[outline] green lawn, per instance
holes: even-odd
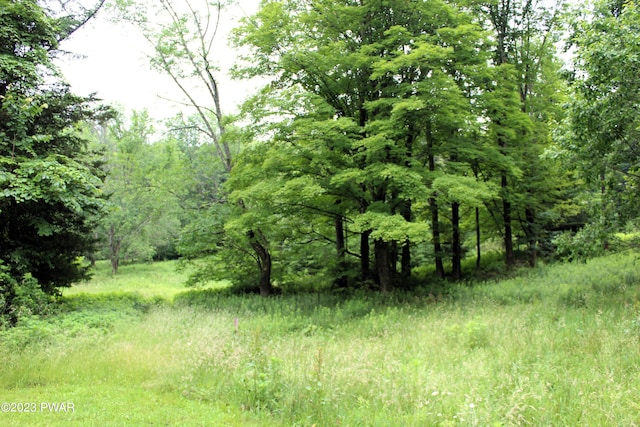
[[[577,264],[547,266],[510,280],[453,288],[448,296],[430,295],[428,289],[416,295],[360,294],[346,298],[330,294],[282,296],[266,300],[256,296],[228,296],[208,290],[178,292],[162,278],[171,279],[166,263],[159,265],[155,280],[159,296],[175,295],[171,303],[127,293],[154,274],[154,265],[121,271],[131,285],[119,287],[99,279],[86,285],[95,295],[83,294],[72,288],[60,313],[46,321],[34,319],[1,334],[0,353],[5,366],[0,373],[1,401],[30,403],[71,402],[75,412],[0,413],[1,426],[136,426],[140,425],[303,426],[640,426],[640,272],[637,253],[624,253]],[[148,297],[154,286],[145,285]]]

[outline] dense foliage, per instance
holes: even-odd
[[[73,96],[59,81],[49,61],[59,39],[68,32],[68,22],[48,17],[38,5],[26,2],[4,6],[2,73],[3,166],[3,272],[17,284],[30,273],[48,293],[82,276],[82,267],[71,259],[88,253],[92,238],[103,242],[95,256],[110,259],[115,274],[121,259],[141,260],[178,254],[194,266],[191,284],[229,278],[235,286],[269,295],[277,288],[368,287],[388,292],[394,288],[413,289],[432,280],[461,280],[501,253],[507,270],[519,264],[535,265],[540,257],[576,259],[613,248],[614,232],[636,228],[638,207],[637,121],[638,87],[635,73],[640,46],[635,37],[639,19],[635,2],[598,1],[590,8],[570,12],[560,1],[553,7],[537,0],[412,1],[264,0],[254,15],[243,18],[231,37],[241,56],[232,72],[236,78],[265,78],[269,84],[243,104],[236,117],[224,115],[214,51],[218,25],[226,10],[222,3],[201,8],[196,1],[162,1],[157,5],[141,1],[116,1],[119,16],[137,24],[154,49],[149,64],[172,79],[195,114],[180,114],[165,124],[166,132],[158,133],[145,113],[136,113],[92,132],[93,145],[104,151],[102,172],[108,177],[102,191],[96,165],[86,151],[78,122],[94,118],[87,101]],[[564,39],[575,59],[562,61],[557,48]],[[90,222],[105,205],[109,214],[96,227]]]
[[[223,7],[199,9],[197,1],[162,1],[167,24],[154,23],[129,1],[120,4],[127,17],[137,22],[155,48],[152,64],[174,80],[196,112],[191,118],[176,118],[169,127],[193,166],[192,183],[182,204],[190,208],[177,248],[197,268],[192,283],[224,278],[243,288],[259,287],[262,294],[270,294],[274,282],[281,287],[366,286],[386,291],[396,287],[410,289],[427,279],[463,279],[463,260],[473,257],[479,271],[488,252],[502,250],[507,269],[525,263],[534,267],[540,257],[579,258],[608,249],[614,232],[633,225],[636,214],[635,115],[638,91],[633,71],[638,47],[619,34],[636,31],[635,3],[598,2],[593,8],[570,12],[561,1],[552,7],[540,1],[317,1],[293,0],[263,1],[255,14],[244,18],[231,36],[242,57],[233,70],[235,77],[268,79],[269,83],[243,105],[237,117],[227,118],[222,114],[216,71],[211,64],[214,24],[225,11]],[[562,62],[557,48],[562,40],[575,50],[575,62]],[[188,91],[190,83],[197,83],[210,97],[203,102],[199,91]],[[611,69],[609,59],[620,65]]]
[[[106,177],[103,190],[108,199],[107,214],[100,222],[96,232],[99,242],[97,257],[110,260],[113,274],[116,274],[121,260],[146,261],[156,258],[175,257],[174,243],[181,227],[181,209],[178,202],[184,187],[182,183],[186,169],[185,159],[173,138],[151,143],[154,130],[148,112],[133,112],[127,124],[122,114],[105,127],[94,129],[93,134],[97,146],[104,152]]]
[[[69,26],[58,19],[50,18],[35,1],[4,1],[0,3],[0,17],[2,24],[0,31],[0,237],[0,315],[14,321],[25,300],[25,289],[32,289],[35,299],[42,299],[40,292],[53,295],[59,286],[66,286],[86,276],[86,268],[78,259],[91,251],[96,217],[102,210],[104,203],[101,191],[101,176],[96,159],[87,149],[78,123],[98,119],[107,112],[92,107],[93,99],[74,96],[57,74],[52,62],[60,38],[69,32]]]
[[[571,79],[574,97],[567,122],[568,131],[562,145],[570,153],[578,168],[579,176],[588,183],[594,222],[581,233],[606,242],[611,232],[617,230],[631,222],[636,224],[640,210],[638,187],[640,183],[640,119],[637,113],[640,102],[640,82],[638,78],[640,43],[640,13],[637,2],[604,1],[596,3],[590,18],[576,22],[573,40],[576,47],[576,66]]]
[[[286,237],[290,245],[303,245],[314,232],[336,245],[336,282],[345,283],[352,260],[359,262],[359,280],[373,280],[384,292],[394,286],[409,287],[413,268],[432,263],[436,277],[462,278],[461,262],[472,249],[480,266],[482,245],[488,238],[502,239],[507,267],[514,266],[519,249],[534,266],[539,252],[549,247],[553,228],[565,225],[560,205],[569,201],[558,161],[540,156],[551,144],[552,125],[561,120],[564,91],[553,46],[557,31],[557,13],[548,14],[537,2],[477,3],[471,8],[452,2],[323,2],[285,1],[264,3],[256,15],[247,19],[235,34],[236,45],[250,49],[237,71],[240,76],[270,76],[274,83],[246,108],[255,124],[252,138],[232,171],[228,188],[252,205],[247,221],[281,225],[268,240],[283,240],[278,233],[301,221],[308,231]]]

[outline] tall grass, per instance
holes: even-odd
[[[482,283],[454,288],[447,297],[433,296],[427,291],[417,294],[361,294],[345,298],[329,294],[282,296],[267,300],[254,296],[230,296],[208,290],[178,293],[172,303],[126,294],[107,296],[69,295],[63,312],[49,320],[29,320],[23,326],[1,333],[0,355],[7,366],[0,373],[0,387],[4,401],[72,400],[75,413],[0,414],[0,425],[140,425],[415,426],[616,425],[640,425],[640,277],[634,253],[592,259],[589,263],[547,266],[507,281]]]

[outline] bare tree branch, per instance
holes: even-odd
[[[98,2],[90,7],[83,6],[79,0],[67,0],[69,1],[58,0],[57,7],[53,5],[51,1],[45,1],[44,7],[52,17],[56,17],[61,24],[61,30],[57,37],[58,43],[69,38],[69,37],[95,17],[105,4],[107,0],[95,0]]]

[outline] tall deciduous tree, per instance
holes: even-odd
[[[273,1],[263,3],[261,10],[238,30],[236,42],[251,49],[243,70],[244,75],[270,75],[280,87],[299,87],[321,98],[332,110],[328,118],[335,121],[347,119],[358,130],[344,134],[348,140],[338,148],[343,159],[349,159],[332,170],[333,178],[321,187],[333,195],[334,205],[350,197],[349,209],[336,215],[336,244],[338,248],[344,225],[341,219],[347,219],[360,234],[361,278],[370,278],[370,245],[373,244],[374,276],[383,291],[389,290],[397,274],[397,263],[400,258],[401,276],[408,277],[411,265],[410,243],[424,240],[428,232],[427,223],[417,220],[413,206],[432,197],[433,214],[440,212],[429,188],[435,176],[426,176],[419,152],[430,151],[432,170],[435,174],[434,125],[444,147],[439,154],[446,157],[454,176],[466,173],[452,165],[472,159],[471,150],[463,142],[476,122],[468,113],[471,109],[470,89],[475,83],[471,74],[484,66],[479,47],[483,38],[480,29],[464,11],[444,2],[398,2]],[[457,276],[461,257],[458,208],[461,200],[451,198],[452,208]],[[438,240],[438,217],[433,215],[435,225],[434,240]],[[349,195],[338,195],[337,189],[350,187]],[[460,185],[470,182],[461,178]]]
[[[469,177],[472,173],[471,165],[486,160],[490,148],[479,139],[481,110],[477,106],[481,85],[488,73],[486,66],[487,56],[483,52],[487,46],[486,36],[470,15],[447,5],[437,3],[429,5],[429,12],[421,8],[423,33],[412,33],[401,27],[391,29],[385,42],[389,53],[375,62],[375,70],[396,82],[386,89],[378,104],[387,108],[388,126],[406,140],[409,157],[427,170],[425,174],[427,183],[433,191],[429,194],[429,207],[437,277],[444,277],[442,237],[441,204],[445,203],[451,207],[448,216],[451,225],[451,241],[452,277],[458,280],[461,276],[462,240],[460,226],[462,205],[472,200],[462,194],[481,193],[474,201],[491,198],[486,184]],[[430,18],[430,12],[439,19]],[[410,217],[410,208],[404,212]]]
[[[234,163],[231,138],[225,135],[225,118],[223,114],[216,61],[216,39],[223,14],[224,2],[217,2],[182,0],[161,0],[159,4],[123,1],[119,2],[120,10],[125,12],[125,18],[137,24],[153,47],[154,53],[151,58],[151,64],[157,69],[171,78],[184,97],[181,103],[194,109],[198,119],[196,129],[207,137],[208,141],[215,149],[216,160],[221,163],[226,174],[230,173]],[[260,293],[266,297],[272,292],[271,274],[272,260],[268,241],[263,238],[266,234],[249,226],[244,232],[244,245],[252,250],[257,260],[260,273],[259,285]],[[244,205],[244,200],[236,200],[241,209]],[[212,237],[218,235],[217,230],[211,230]],[[221,194],[221,200],[226,198]]]
[[[635,219],[640,209],[640,200],[637,189],[640,184],[640,119],[638,112],[640,101],[640,81],[638,72],[640,65],[640,11],[637,1],[596,1],[590,14],[577,21],[573,40],[576,46],[573,94],[568,122],[570,131],[565,141],[565,147],[577,160],[585,180],[592,185],[594,198],[602,198],[595,221],[600,224],[602,237],[631,219]]]
[[[528,245],[530,264],[535,265],[538,250],[537,246],[544,223],[544,213],[558,200],[548,196],[556,193],[547,173],[552,169],[539,157],[549,145],[551,137],[551,124],[561,119],[559,106],[562,100],[563,89],[559,79],[559,63],[556,59],[554,44],[557,40],[560,13],[564,2],[560,0],[551,5],[535,0],[494,0],[477,3],[492,31],[494,40],[493,64],[494,68],[490,86],[486,87],[486,110],[490,125],[490,135],[506,160],[500,174],[501,198],[500,215],[507,267],[515,264],[516,233],[513,227],[519,222]]]
[[[99,129],[99,142],[105,154],[105,170],[107,174],[104,187],[109,203],[108,215],[100,222],[99,232],[101,236],[106,257],[110,260],[113,274],[117,273],[121,259],[147,260],[155,255],[158,247],[171,244],[181,226],[180,216],[181,210],[178,202],[185,190],[184,179],[186,168],[182,154],[174,140],[153,141],[153,125],[146,111],[132,113],[127,123],[121,117],[114,121],[108,127]]]
[[[298,87],[287,90],[275,90],[268,88],[245,104],[247,114],[245,130],[250,131],[246,145],[239,157],[239,163],[233,171],[227,187],[233,191],[232,196],[239,197],[251,204],[251,209],[235,220],[236,224],[243,221],[269,224],[273,241],[287,241],[288,248],[281,247],[275,255],[279,257],[309,252],[304,260],[288,259],[275,260],[280,266],[287,265],[333,272],[334,283],[338,286],[346,286],[349,273],[347,254],[354,255],[349,249],[349,241],[353,234],[350,214],[359,209],[363,191],[360,186],[351,181],[342,182],[334,179],[338,173],[355,164],[349,153],[354,139],[360,139],[360,127],[348,117],[335,118],[334,111],[325,100]],[[336,254],[333,262],[326,262],[328,250]],[[315,247],[315,253],[310,254],[309,247]]]

